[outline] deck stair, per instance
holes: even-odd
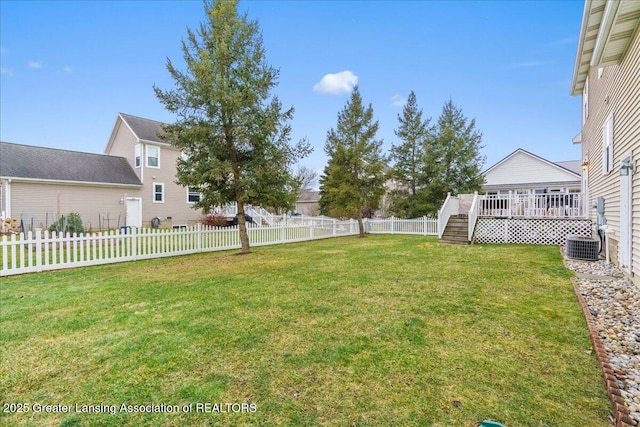
[[[470,243],[468,237],[468,223],[469,219],[467,214],[459,214],[450,216],[442,236],[439,241],[441,243],[450,244],[467,245]]]

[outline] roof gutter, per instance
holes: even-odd
[[[580,34],[574,67],[573,79],[572,79],[570,95],[577,95],[581,93],[575,90],[578,80],[578,76],[581,62],[582,58],[582,54],[588,26],[588,22],[591,8],[592,0],[586,0],[584,6]]]
[[[138,188],[142,187],[142,184],[133,184],[115,183],[101,182],[79,181],[73,181],[49,179],[29,178],[22,177],[0,176],[0,180],[7,180],[12,183],[21,182],[27,183],[54,184],[59,184],[79,186],[113,187],[132,188]]]

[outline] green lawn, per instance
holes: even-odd
[[[257,248],[248,256],[219,252],[3,278],[0,287],[0,424],[10,426],[83,426],[362,425],[469,426],[488,418],[510,426],[608,426],[610,408],[584,319],[557,247],[505,245],[443,246],[430,237],[376,235],[363,239],[352,237]],[[121,411],[121,405],[178,405],[178,413]],[[26,404],[29,413],[4,413],[9,404]],[[45,412],[67,408],[38,405],[71,405],[71,413]],[[92,406],[103,413],[84,413]]]

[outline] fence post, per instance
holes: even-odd
[[[281,234],[280,238],[281,242],[285,242],[286,240],[286,225],[282,225],[284,226],[281,226]]]
[[[137,227],[131,227],[131,231],[130,235],[131,241],[131,256],[134,261],[137,260]]]
[[[35,232],[35,237],[36,243],[35,254],[36,258],[35,265],[37,273],[42,271],[42,236],[41,234],[42,230],[40,229],[36,229]]]
[[[333,236],[336,236],[337,234],[337,232],[336,219],[333,219]]]
[[[203,232],[201,223],[197,223],[196,228],[197,248],[197,252],[202,252],[202,234]]]
[[[395,219],[393,215],[390,219],[391,234],[395,234]]]
[[[311,221],[310,228],[310,237],[313,241],[314,237],[314,228],[313,221]]]

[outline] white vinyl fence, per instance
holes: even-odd
[[[366,232],[374,234],[408,234],[429,235],[438,236],[438,222],[437,218],[432,218],[424,216],[426,217],[415,219],[400,219],[392,217],[385,219],[368,219],[365,223],[365,228]]]
[[[163,257],[241,248],[237,227],[214,228],[199,225],[195,227],[172,230],[127,228],[106,233],[82,234],[69,234],[41,231],[2,236],[0,243],[1,268],[0,276],[5,276],[33,272]],[[250,246],[258,246],[319,239],[358,234],[357,221],[339,221],[327,218],[307,219],[299,225],[296,220],[270,227],[248,227]],[[426,218],[415,220],[401,220],[392,218],[385,220],[366,220],[366,228],[370,233],[436,234],[434,220]]]

